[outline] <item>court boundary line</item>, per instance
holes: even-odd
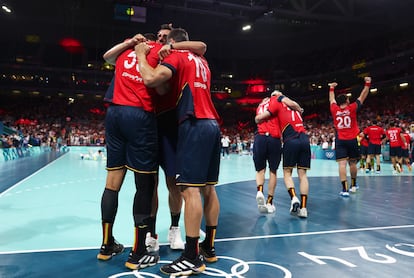
[[[22,183],[29,179],[40,172],[41,171],[42,171],[49,166],[54,164],[55,162],[64,157],[65,154],[63,154],[61,155],[55,159],[39,169],[23,179],[16,183],[17,184],[12,185],[8,188],[2,192],[0,194],[0,198],[4,195],[9,191],[18,186]]]
[[[227,242],[247,240],[267,239],[272,238],[296,237],[301,236],[320,235],[340,233],[346,233],[366,231],[386,230],[401,229],[414,228],[414,224],[409,224],[407,225],[390,226],[370,227],[362,228],[344,229],[324,231],[310,232],[298,233],[280,234],[274,235],[254,236],[244,237],[230,238],[216,239],[215,242]],[[18,254],[50,252],[76,251],[92,250],[96,249],[97,250],[101,247],[99,246],[95,247],[91,247],[69,248],[55,249],[33,250],[24,250],[18,251],[0,252],[0,255],[9,255]],[[165,246],[170,245],[167,243],[160,243],[160,246]],[[128,248],[132,246],[124,246]]]

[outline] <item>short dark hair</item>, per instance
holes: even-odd
[[[172,24],[170,23],[168,24],[162,24],[160,27],[160,29],[170,30],[174,29],[172,27]]]
[[[349,97],[345,94],[340,94],[342,95],[338,95],[336,99],[337,104],[340,105],[345,104],[347,102],[348,98]]]
[[[144,36],[147,40],[153,41],[157,41],[157,36],[155,34],[151,33],[145,33]]]
[[[167,38],[168,39],[173,39],[175,42],[188,41],[189,39],[188,33],[183,29],[181,28],[174,28],[169,34]]]

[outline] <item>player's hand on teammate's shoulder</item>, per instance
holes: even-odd
[[[137,53],[138,54],[143,54],[147,55],[149,53],[150,49],[150,47],[144,42],[142,42],[136,45],[135,46],[135,50]]]

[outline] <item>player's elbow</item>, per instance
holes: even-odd
[[[201,55],[204,55],[206,53],[207,49],[207,45],[206,44],[202,42],[201,47]]]
[[[112,57],[112,55],[106,53],[103,55],[103,59],[108,63],[112,65],[115,65],[116,63],[116,58]]]
[[[153,78],[149,77],[150,78],[143,78],[144,85],[148,87],[153,88],[157,86],[158,84],[154,81],[157,81]]]

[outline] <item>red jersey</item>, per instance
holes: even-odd
[[[398,127],[391,127],[385,131],[386,133],[386,135],[389,141],[390,147],[401,147],[403,144],[401,137],[402,130]]]
[[[341,108],[335,103],[331,103],[330,109],[333,120],[334,125],[337,133],[337,138],[341,140],[351,140],[356,138],[359,133],[359,129],[357,119],[357,112],[360,105],[356,102],[354,102],[343,108]]]
[[[277,97],[271,97],[269,102],[268,111],[275,117],[277,117],[283,138],[284,141],[286,141],[297,136],[300,133],[305,133],[306,131],[303,125],[303,120],[300,113],[297,111],[291,110],[288,106],[281,102],[279,102]]]
[[[385,132],[383,128],[376,125],[372,125],[374,126],[369,126],[365,128],[363,132],[368,136],[368,139],[369,143],[379,145],[381,144],[381,142],[385,135]]]
[[[134,49],[132,48],[126,50],[119,55],[116,61],[115,70],[115,77],[114,94],[112,102],[115,104],[129,106],[140,107],[146,111],[154,112],[153,96],[156,92],[152,89],[148,89],[144,84],[139,71],[139,67]],[[147,56],[148,63],[153,67],[157,65],[159,60],[158,55],[158,50],[163,46],[157,43],[148,43],[151,49],[149,54]]]
[[[369,143],[367,139],[366,140],[365,136],[362,136],[360,139],[360,145],[363,146],[368,147]]]
[[[261,123],[257,124],[258,132],[258,133],[262,135],[267,134],[275,138],[281,138],[279,123],[277,118],[275,117],[271,117],[271,118]],[[265,98],[259,105],[256,110],[256,115],[258,115],[262,113],[267,110],[268,106],[269,106],[270,98]]]
[[[163,60],[162,65],[166,66],[173,72],[172,83],[172,93],[177,101],[177,110],[179,123],[190,117],[194,117],[198,119],[212,119],[219,120],[219,117],[212,101],[210,91],[211,73],[207,62],[204,58],[186,50],[175,50]]]
[[[158,115],[176,108],[177,104],[177,96],[170,92],[163,95],[159,95],[157,92],[154,96],[155,110]],[[171,79],[170,81],[169,79],[167,87],[171,87]]]
[[[409,149],[411,141],[411,139],[410,134],[406,133],[402,133],[405,138],[406,142],[405,145],[402,141],[402,149]]]

